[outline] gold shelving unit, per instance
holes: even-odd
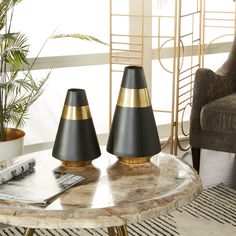
[[[203,20],[202,41],[203,45],[202,47],[201,56],[202,66],[205,66],[205,55],[212,50],[213,46],[217,44],[218,49],[223,46],[226,52],[230,50],[231,43],[234,37],[236,24],[236,19],[235,15],[236,9],[236,4],[232,1],[225,1],[225,8],[218,7],[211,4],[211,0],[204,0],[202,8],[203,16]],[[224,43],[224,45],[221,44]]]
[[[207,22],[213,22],[216,17],[211,20],[207,9],[207,0],[191,0],[193,1],[183,0],[169,1],[170,5],[164,10],[156,9],[158,0],[122,0],[122,8],[119,0],[110,0],[110,84],[109,88],[110,92],[110,123],[111,121],[113,112],[121,80],[125,66],[132,65],[142,66],[144,69],[149,89],[151,94],[153,109],[156,117],[157,125],[160,119],[167,116],[169,127],[169,138],[164,142],[163,147],[170,143],[170,153],[177,154],[178,149],[182,150],[186,150],[190,147],[181,145],[180,138],[188,137],[189,127],[185,125],[189,119],[192,101],[193,83],[196,70],[202,66],[204,62],[204,54],[208,47],[207,27],[212,27]],[[167,101],[163,101],[162,92],[166,93]],[[235,25],[234,10],[231,13]],[[228,23],[233,20],[227,20]],[[210,15],[214,15],[211,11]]]

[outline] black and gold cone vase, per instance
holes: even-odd
[[[149,160],[154,155],[160,152],[161,148],[158,134],[153,112],[148,91],[144,72],[142,67],[130,66],[125,68],[118,99],[107,144],[107,151],[119,157],[119,161],[129,164],[134,164],[143,163]]]
[[[58,129],[53,149],[52,155],[56,158],[62,161],[62,165],[71,166],[84,166],[90,164],[92,160],[100,156],[101,154],[100,149],[91,115],[86,95],[85,90],[79,89],[68,89],[67,94]]]

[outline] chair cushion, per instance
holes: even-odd
[[[204,105],[201,111],[200,121],[201,127],[203,130],[224,133],[236,133],[236,93],[232,94],[224,97],[213,101],[208,103]]]

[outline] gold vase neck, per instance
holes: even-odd
[[[130,164],[142,164],[150,161],[151,157],[150,156],[144,157],[121,157],[119,156],[118,158],[121,163]]]

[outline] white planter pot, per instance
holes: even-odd
[[[7,133],[8,140],[6,141],[0,142],[0,161],[5,160],[12,159],[12,158],[23,154],[24,148],[24,137],[25,133],[21,130],[17,129],[8,128]]]

